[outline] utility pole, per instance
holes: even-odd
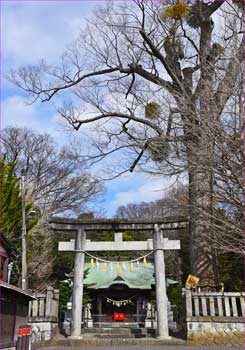
[[[25,185],[26,175],[24,169],[22,169],[21,174],[21,193],[22,213],[22,233],[21,237],[22,241],[22,279],[21,288],[25,290],[28,286],[27,285],[27,271],[26,242],[26,222],[25,203]]]

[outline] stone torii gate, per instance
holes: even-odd
[[[167,311],[167,302],[165,273],[164,250],[176,250],[180,249],[180,241],[163,238],[162,233],[163,230],[174,230],[186,227],[187,218],[149,219],[98,219],[86,220],[54,217],[50,219],[50,223],[53,230],[76,232],[76,240],[72,239],[68,242],[59,242],[59,251],[71,251],[75,252],[74,267],[74,278],[72,300],[72,310],[71,337],[76,338],[81,338],[82,307],[84,264],[85,251],[89,252],[98,251],[154,251],[155,280],[156,290],[157,320],[157,334],[159,338],[168,339],[169,335]],[[146,241],[122,241],[122,232],[126,230],[135,231],[147,231],[153,232],[153,238]],[[95,232],[102,231],[114,231],[114,241],[106,242],[92,242],[86,239],[86,232]]]

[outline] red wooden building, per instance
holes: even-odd
[[[19,288],[8,283],[8,268],[9,260],[13,253],[13,249],[8,241],[1,232],[0,235],[0,349],[2,349],[14,347],[17,339],[18,331],[19,326],[23,325],[27,323],[29,300],[35,299],[28,290],[23,290]]]

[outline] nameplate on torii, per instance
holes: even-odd
[[[149,239],[145,241],[123,241],[122,237],[122,233],[118,232],[114,234],[114,241],[108,241],[92,242],[89,240],[85,240],[83,247],[83,251],[125,251],[153,251],[153,240]],[[158,245],[157,249],[162,250],[180,250],[180,240],[170,240],[167,238],[162,238]],[[76,251],[75,246],[75,240],[71,240],[68,242],[59,242],[58,251]]]

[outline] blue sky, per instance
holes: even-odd
[[[1,85],[1,127],[10,126],[30,127],[40,132],[48,132],[63,143],[69,136],[60,122],[56,114],[55,107],[51,104],[38,102],[32,105],[27,105],[24,93],[4,78],[10,68],[16,68],[30,64],[34,64],[43,58],[52,63],[57,63],[60,56],[67,46],[75,40],[79,32],[85,26],[85,18],[92,15],[93,8],[104,2],[102,1],[21,1],[1,0],[1,68],[2,74]],[[117,207],[128,203],[154,200],[162,197],[169,183],[166,179],[153,177],[145,174],[133,173],[106,183],[107,190],[102,201],[98,204],[97,209],[105,209],[108,218],[113,216]]]

